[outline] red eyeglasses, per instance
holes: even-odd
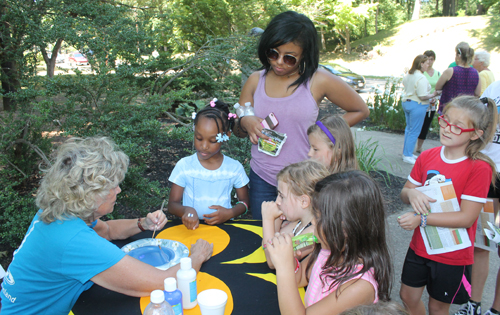
[[[297,62],[297,58],[295,56],[286,54],[284,55],[283,56],[283,61],[287,66],[291,67],[295,66]],[[267,58],[270,60],[271,60],[275,61],[279,59],[280,55],[278,51],[272,48],[270,48],[266,53]]]
[[[444,120],[444,115],[438,117],[438,120],[440,127],[444,129],[445,128],[449,126],[450,126],[450,132],[456,135],[460,135],[464,132],[471,132],[476,130],[473,128],[465,129],[453,124],[450,124],[445,118]]]

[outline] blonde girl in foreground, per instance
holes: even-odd
[[[312,198],[315,184],[329,174],[326,168],[318,162],[313,160],[306,160],[286,167],[278,173],[277,177],[278,185],[278,196],[276,201],[267,202],[263,202],[262,206],[263,224],[263,245],[265,249],[267,243],[275,236],[275,233],[291,233],[295,236],[302,234],[310,233],[314,231],[312,207]],[[312,247],[297,250],[296,256],[304,257],[312,251]],[[267,250],[265,250],[267,261],[270,268],[274,269]]]

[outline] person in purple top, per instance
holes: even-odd
[[[455,59],[457,66],[446,69],[441,76],[436,84],[435,89],[437,91],[442,90],[438,112],[441,115],[446,104],[457,96],[462,95],[480,96],[481,89],[478,71],[470,66],[474,57],[474,50],[465,42],[460,42],[455,49],[456,54]]]
[[[319,61],[319,50],[316,30],[311,20],[304,15],[288,10],[274,17],[261,36],[258,49],[259,58],[263,66],[261,71],[254,72],[248,79],[241,92],[239,103],[251,102],[256,116],[244,116],[237,120],[233,131],[235,135],[242,137],[248,136],[253,144],[252,151],[249,192],[252,215],[254,219],[261,219],[261,205],[263,201],[272,201],[276,199],[276,175],[284,166],[307,159],[309,148],[307,132],[308,127],[316,122],[319,110],[318,106],[325,97],[348,113],[342,117],[352,126],[369,116],[369,109],[361,97],[340,78],[322,69],[318,69]],[[261,131],[263,127],[260,122],[272,112],[279,121],[276,131],[287,134],[287,139],[279,155],[275,157],[259,152],[257,146],[258,137],[268,139]]]

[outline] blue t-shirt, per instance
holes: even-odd
[[[91,278],[114,265],[126,255],[115,245],[101,237],[82,220],[78,218],[72,218],[62,221],[57,221],[47,224],[40,220],[38,213],[34,218],[20,246],[14,253],[14,258],[8,269],[2,285],[2,292],[0,296],[2,300],[1,315],[7,315],[12,314],[67,315],[82,292],[88,289],[92,286]]]
[[[209,214],[217,210],[208,208],[209,206],[218,205],[227,208],[231,208],[231,192],[232,188],[240,188],[248,184],[249,180],[241,163],[229,157],[225,156],[221,165],[217,170],[208,170],[202,166],[198,159],[196,153],[180,160],[176,165],[169,178],[172,183],[184,188],[182,204],[185,206],[193,207],[197,212],[199,218],[202,219],[204,214]]]

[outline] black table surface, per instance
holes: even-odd
[[[274,271],[268,268],[267,263],[257,259],[245,259],[245,257],[256,257],[261,246],[262,225],[261,221],[251,220],[233,220],[217,226],[229,235],[229,243],[222,252],[218,253],[203,265],[200,271],[217,278],[225,283],[231,292],[234,304],[232,314],[279,314],[279,310]],[[132,297],[111,291],[94,284],[90,289],[82,293],[71,311],[76,315],[91,315],[107,314],[138,315],[142,314],[140,306],[140,298]],[[131,242],[152,236],[152,232],[146,231],[125,240],[112,242],[120,248]],[[164,230],[182,224],[181,220],[174,220],[167,223]],[[207,235],[204,239],[210,242],[211,235]],[[239,263],[226,263],[237,259]]]

